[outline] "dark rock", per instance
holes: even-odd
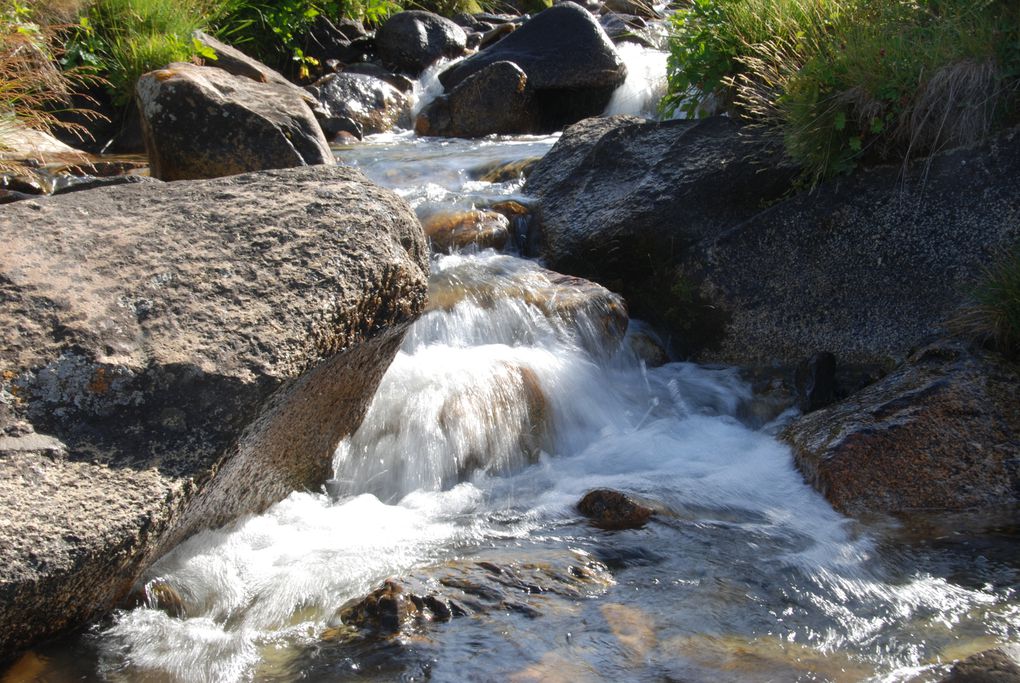
[[[815,354],[798,365],[795,374],[795,384],[800,410],[807,413],[829,405],[836,400],[836,360],[834,354],[825,352]]]
[[[295,490],[316,490],[330,475],[335,444],[357,428],[379,381],[425,301],[428,265],[426,244],[417,218],[395,194],[370,184],[359,171],[348,167],[318,166],[200,181],[122,185],[70,196],[45,197],[6,207],[0,217],[0,317],[5,331],[0,342],[0,661],[34,642],[98,618],[127,595],[138,574],[191,533],[261,511]]]
[[[213,68],[175,62],[166,68],[143,75],[136,86],[152,176],[164,180],[175,180],[218,177],[258,170],[335,163],[324,135],[304,99],[292,89],[272,83],[261,83]]]
[[[945,334],[945,325],[996,254],[1020,242],[1020,130],[1013,129],[978,147],[949,151],[911,165],[873,168],[785,199],[706,245],[696,264],[707,276],[701,288],[716,309],[727,313],[728,321],[718,348],[700,355],[701,360],[729,363],[793,363],[814,349],[827,349],[845,363],[895,366],[910,349]]]
[[[941,342],[916,352],[900,367],[881,380],[841,402],[799,418],[784,431],[781,437],[792,445],[797,464],[807,479],[839,510],[848,514],[918,510],[960,510],[1016,503],[1020,498],[1020,375],[1017,368],[989,354],[970,352],[956,342]]]
[[[544,243],[542,254],[551,268],[594,280],[625,296],[635,317],[646,320],[667,331],[679,356],[684,357],[723,337],[725,318],[704,297],[682,265],[695,244],[721,234],[758,213],[764,205],[788,193],[797,171],[771,152],[758,137],[733,120],[719,117],[701,120],[651,123],[630,116],[587,120],[569,128],[529,176],[522,192],[536,198],[536,216]]]
[[[313,21],[303,39],[303,53],[322,62],[335,59],[345,62],[352,61],[352,51],[357,51],[357,47],[352,49],[352,41],[367,37],[367,33],[360,21],[345,19],[340,22],[335,23],[321,13]]]
[[[0,190],[0,205],[3,205],[36,197],[37,195],[24,193],[11,190]]]
[[[1013,646],[1006,648],[998,648],[978,653],[956,663],[948,674],[942,679],[940,683],[1020,683],[1020,648]]]
[[[637,502],[625,494],[607,489],[599,489],[588,492],[579,502],[577,508],[579,512],[590,519],[595,526],[608,530],[616,530],[640,528],[656,513],[653,509]]]
[[[638,17],[623,16],[613,13],[602,14],[598,21],[614,43],[631,42],[649,48],[660,48],[658,43],[642,25],[646,23]]]
[[[411,10],[398,13],[389,18],[377,31],[375,40],[379,55],[387,66],[416,76],[439,58],[460,56],[465,51],[466,35],[463,29],[452,21],[426,11]]]
[[[335,137],[342,129],[360,136],[386,132],[398,125],[409,126],[410,101],[404,94],[385,81],[367,74],[343,72],[326,75],[307,89],[316,98],[323,113],[317,118],[327,138]],[[351,129],[350,122],[355,123],[355,130]]]
[[[466,35],[466,49],[473,51],[478,49],[482,45],[483,34],[475,32],[468,32]]]
[[[460,137],[479,137],[491,134],[510,134],[534,132],[540,126],[533,110],[533,100],[524,72],[512,62],[495,62],[461,82],[448,93],[433,100],[419,115],[415,123],[415,132],[424,136]]]
[[[432,249],[438,253],[449,253],[471,247],[478,249],[503,249],[509,238],[509,220],[500,213],[475,209],[466,211],[434,214],[422,222],[425,234],[432,245]]]
[[[392,73],[377,64],[367,62],[348,65],[341,70],[345,73],[360,74],[371,76],[384,81],[398,90],[403,93],[408,94],[413,91],[414,81],[403,75]]]
[[[591,14],[575,4],[568,2],[541,12],[521,27],[491,47],[450,67],[439,76],[447,91],[496,62],[509,61],[520,67],[527,76],[528,87],[535,95],[534,105],[542,131],[556,131],[585,117],[599,115],[606,107],[614,90],[626,79],[626,67],[608,37]]]

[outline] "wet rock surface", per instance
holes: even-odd
[[[262,83],[215,68],[175,62],[166,68],[143,75],[139,80],[136,91],[152,176],[163,180],[212,178],[260,170],[334,163],[333,156],[318,123],[299,90],[272,83]]]
[[[380,57],[388,67],[416,76],[440,57],[455,57],[464,53],[467,38],[462,28],[450,20],[427,11],[411,10],[398,13],[389,18],[376,32],[376,46]]]
[[[410,121],[410,102],[407,96],[385,81],[369,74],[346,73],[328,74],[307,89],[321,106],[317,118],[327,138],[331,139],[344,130],[359,137],[386,132],[398,125],[407,126]]]
[[[530,618],[540,617],[546,609],[556,609],[556,603],[583,599],[598,595],[612,584],[612,578],[606,566],[583,553],[547,553],[547,557],[518,561],[501,557],[471,561],[457,561],[419,571],[407,577],[389,580],[365,597],[353,600],[339,609],[334,618],[336,624],[321,635],[327,641],[347,641],[358,638],[385,637],[413,634],[425,634],[432,625],[463,617],[478,618],[496,612],[511,612]]]
[[[473,209],[468,211],[434,214],[423,221],[423,228],[433,250],[439,253],[448,253],[465,249],[471,247],[477,249],[502,249],[509,240],[509,220],[499,212]]]
[[[789,190],[796,170],[777,159],[754,134],[748,133],[737,123],[727,118],[651,123],[631,117],[586,120],[570,128],[530,174],[522,192],[537,198],[536,216],[543,241],[542,255],[554,269],[595,280],[626,297],[635,317],[648,320],[670,333],[681,356],[687,356],[705,344],[717,341],[723,329],[722,311],[703,298],[681,267],[694,246],[757,214],[767,202],[778,199]]]
[[[568,2],[540,12],[519,28],[486,49],[452,66],[439,76],[448,92],[471,76],[498,62],[510,62],[518,66],[527,76],[527,87],[534,96],[530,107],[538,118],[538,127],[534,132],[551,132],[589,116],[596,116],[604,110],[614,91],[626,78],[626,67],[609,38],[591,14],[574,3]]]
[[[0,258],[0,315],[5,329],[0,355],[0,660],[37,640],[96,618],[125,596],[135,578],[152,561],[191,533],[261,510],[295,490],[316,489],[328,477],[335,443],[356,428],[406,329],[423,307],[428,269],[426,244],[416,217],[395,194],[372,185],[355,169],[321,166],[190,182],[125,185],[75,195],[36,199],[5,208],[0,224],[6,247]]]
[[[592,524],[600,528],[608,530],[618,530],[639,528],[645,525],[655,513],[654,509],[638,502],[631,497],[621,492],[607,489],[596,489],[585,494],[577,505],[578,511],[591,520]]]
[[[593,282],[547,270],[531,262],[523,262],[507,256],[507,267],[501,272],[479,268],[470,263],[446,270],[430,279],[427,310],[444,309],[449,310],[462,301],[469,300],[483,307],[491,307],[501,300],[510,299],[539,308],[563,333],[576,336],[583,346],[600,357],[612,355],[620,345],[627,329],[628,319],[626,304],[620,296]]]
[[[941,679],[941,683],[1020,683],[1020,646],[1009,646],[982,652],[967,658],[955,664],[948,675]]]
[[[517,65],[508,61],[498,61],[473,74],[452,88],[450,92],[435,99],[420,113],[415,122],[415,133],[425,136],[456,137],[480,137],[491,134],[511,134],[532,132],[538,128],[538,118],[533,110],[533,94],[527,87],[527,76]]]
[[[789,426],[780,436],[793,446],[795,460],[809,482],[821,491],[838,510],[852,515],[873,512],[895,513],[916,510],[962,510],[1016,503],[1020,498],[1020,374],[1015,366],[984,352],[972,352],[956,342],[943,342],[920,349],[890,375],[839,403],[804,416]]]

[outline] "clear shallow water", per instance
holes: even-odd
[[[1020,636],[1016,515],[993,519],[946,518],[917,521],[925,529],[853,522],[837,514],[795,472],[789,450],[770,436],[776,426],[745,422],[753,396],[734,370],[673,363],[650,370],[624,346],[598,345],[601,314],[560,316],[556,293],[531,262],[488,252],[438,258],[433,265],[433,301],[444,300],[415,324],[377,394],[361,430],[338,448],[330,492],[296,492],[262,515],[195,536],[152,567],[140,582],[150,595],[175,594],[179,605],[121,610],[77,640],[29,655],[10,680],[204,681],[379,680],[493,681],[938,680],[940,663]],[[552,594],[527,596],[529,610],[491,609],[395,638],[333,639],[340,607],[392,577],[416,577],[424,583],[451,569],[478,572],[478,562],[553,567],[589,562],[602,577],[571,597]],[[405,196],[420,213],[519,196],[520,181],[493,184],[476,181],[469,169],[544,154],[555,137],[436,142],[392,134],[338,150],[338,157]],[[573,506],[595,486],[624,490],[654,503],[660,514],[643,529],[613,532],[595,530],[581,519]]]

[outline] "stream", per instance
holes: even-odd
[[[157,562],[141,579],[149,605],[120,610],[78,637],[37,651],[38,680],[167,681],[864,681],[938,681],[947,661],[1020,637],[1020,563],[1015,522],[990,516],[859,523],[837,514],[794,468],[790,450],[773,437],[791,412],[762,417],[755,397],[736,369],[674,362],[651,368],[635,350],[655,333],[633,320],[621,345],[610,341],[603,308],[556,306],[564,294],[534,262],[513,253],[481,251],[433,258],[429,310],[413,325],[357,433],[337,447],[334,478],[323,491],[296,492],[261,515],[198,534]],[[479,180],[484,168],[545,154],[557,136],[439,141],[396,132],[337,149],[337,157],[402,195],[421,216],[512,199],[526,204],[519,178],[496,183]],[[447,596],[465,612],[450,619],[429,618],[394,635],[352,633],[340,612],[391,578],[423,591]],[[654,506],[658,514],[640,529],[605,531],[591,526],[575,509],[584,492],[603,487],[627,492]],[[647,79],[627,84],[613,111],[641,112],[655,94]],[[514,226],[521,245],[527,242],[527,224]]]

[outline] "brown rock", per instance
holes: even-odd
[[[212,178],[259,170],[335,163],[327,142],[308,104],[295,90],[275,83],[261,83],[215,68],[176,63],[144,75],[139,79],[136,90],[151,175],[162,180]]]
[[[488,66],[460,82],[446,94],[435,99],[420,113],[415,123],[415,133],[424,136],[460,137],[471,138],[494,134],[514,134],[535,132],[539,129],[537,116],[533,110],[533,100],[524,71],[510,61],[499,61]]]
[[[464,249],[468,247],[502,249],[509,238],[509,220],[498,212],[472,209],[468,211],[435,214],[423,221],[423,228],[435,252],[447,253]]]
[[[322,110],[318,118],[327,137],[334,137],[341,130],[346,130],[347,121],[354,123],[357,131],[364,136],[388,131],[400,123],[406,126],[410,124],[410,101],[404,94],[385,81],[370,75],[354,73],[328,74],[307,89],[315,97]]]
[[[423,306],[428,268],[425,241],[415,215],[395,194],[372,185],[352,167],[320,166],[202,181],[124,185],[76,195],[37,199],[6,207],[0,219],[0,325],[0,617],[0,661],[36,641],[98,617],[124,597],[145,567],[190,534],[266,508],[295,490],[317,489],[330,474],[335,445],[356,428],[405,331]]]
[[[1008,652],[1006,648],[998,648],[979,653],[960,661],[955,664],[949,674],[942,679],[941,683],[1020,683],[1020,658],[1018,658],[1018,648],[1014,646],[1007,649],[1013,652]]]
[[[793,446],[796,461],[808,481],[825,494],[834,507],[848,514],[872,512],[898,512],[920,509],[959,510],[1015,503],[1020,487],[1020,379],[1016,367],[988,354],[970,352],[954,342],[944,342],[921,349],[890,375],[837,404],[802,417],[786,429],[781,437]]]
[[[607,489],[598,489],[589,492],[579,501],[577,508],[579,512],[589,518],[595,526],[608,530],[616,530],[640,528],[656,513],[653,509],[637,502],[625,494]]]

